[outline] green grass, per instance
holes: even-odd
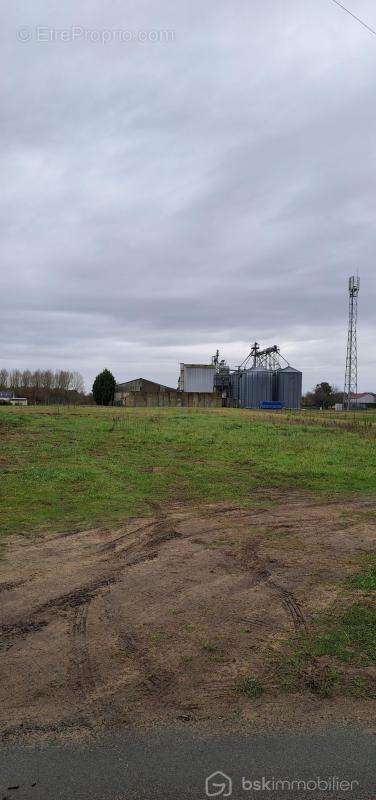
[[[218,649],[218,645],[212,642],[208,641],[205,641],[202,646],[205,651],[209,653],[217,653],[219,648]]]
[[[215,539],[210,542],[206,545],[208,549],[220,549],[226,547],[232,547],[237,545],[240,543],[236,540],[218,539]]]
[[[150,637],[151,641],[156,643],[162,641],[165,637],[165,633],[162,631],[156,631],[152,633]]]
[[[235,681],[234,688],[237,693],[243,694],[249,697],[257,697],[264,693],[264,687],[262,683],[254,676],[245,675],[238,677]]]
[[[374,583],[375,555],[363,557],[364,569],[344,581],[345,588],[337,606],[319,615],[314,619],[309,631],[295,636],[287,643],[285,648],[276,656],[275,673],[282,688],[288,691],[296,691],[307,689],[323,697],[330,697],[335,690],[361,697],[376,696],[370,671],[376,663],[376,606],[369,597],[376,587]],[[351,675],[354,668],[358,670],[363,669],[364,674]]]
[[[289,644],[288,651],[276,657],[278,661],[276,671],[280,685],[287,691],[297,691],[308,689],[324,697],[330,697],[336,687],[339,691],[360,694],[367,691],[371,692],[371,680],[368,676],[367,669],[376,663],[376,608],[360,603],[356,603],[317,618],[310,633],[296,637]],[[365,670],[365,676],[359,675],[351,679],[351,671],[353,667]]]
[[[192,633],[194,630],[194,625],[191,623],[188,623],[184,624],[184,630],[188,633]]]
[[[357,697],[362,697],[365,693],[367,689],[367,683],[364,677],[359,675],[356,675],[351,679],[349,687],[350,694],[351,694]]]
[[[82,529],[88,526],[113,526],[130,516],[150,514],[152,501],[203,502],[228,501],[246,505],[255,501],[255,489],[298,487],[320,493],[374,492],[376,488],[376,454],[374,427],[341,422],[346,418],[312,414],[308,417],[297,414],[275,415],[231,409],[125,409],[44,407],[22,409],[5,407],[0,409],[0,533]]]
[[[316,658],[324,656],[333,656],[339,661],[344,663],[352,661],[376,663],[376,608],[360,603],[356,603],[344,609],[322,617],[315,634],[310,641],[307,637],[302,644],[302,652],[307,655]]]
[[[372,554],[362,559],[364,563],[364,570],[349,577],[347,581],[347,586],[352,589],[357,589],[365,593],[371,593],[376,591],[376,554]]]

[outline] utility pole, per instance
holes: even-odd
[[[348,283],[349,303],[348,332],[345,377],[343,403],[344,409],[350,409],[352,404],[357,405],[357,367],[357,326],[358,298],[360,283],[359,275],[351,276]],[[355,394],[354,403],[351,402]]]

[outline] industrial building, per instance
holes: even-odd
[[[203,389],[204,381],[200,379],[200,375],[198,375],[197,382],[190,380],[187,385],[191,387],[188,391],[183,391],[166,386],[143,378],[139,378],[122,383],[116,385],[114,403],[119,406],[140,407],[174,407],[178,406],[195,407],[209,407],[221,404],[217,394],[212,391],[208,392]],[[194,386],[200,386],[200,389],[195,389]]]
[[[167,406],[174,405],[174,398],[176,400],[177,390],[155,382],[142,378],[138,378],[116,385],[115,391],[115,405],[138,406]]]
[[[281,354],[276,344],[262,351],[256,341],[249,355],[235,371],[231,371],[224,360],[219,361],[219,352],[217,351],[210,364],[181,363],[177,390],[143,378],[139,378],[116,385],[115,404],[130,406],[185,406],[194,407],[227,406],[243,408],[276,408],[299,409],[301,404],[302,384],[302,373],[291,366]],[[287,365],[282,366],[281,360]]]
[[[180,373],[178,385],[179,390],[185,392],[212,393],[214,392],[214,383],[216,371],[216,367],[214,363],[210,364],[190,364],[180,363]]]
[[[250,353],[240,367],[230,374],[229,404],[241,408],[249,408],[276,407],[300,410],[302,390],[302,373],[286,362],[286,366],[281,366],[281,360],[286,361],[281,354],[279,348],[275,345],[260,351],[259,345],[255,342]],[[247,366],[252,359],[252,367]]]
[[[299,410],[301,405],[302,385],[302,373],[292,367],[288,366],[277,370],[253,368],[236,371],[230,375],[230,395],[231,405],[242,408],[259,408],[264,406],[285,408]]]
[[[372,392],[364,392],[362,393],[355,393],[351,395],[351,402],[353,406],[362,409],[376,409],[376,394]]]

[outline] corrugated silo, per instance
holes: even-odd
[[[239,370],[235,371],[237,372],[230,373],[230,379],[229,394],[231,405],[237,407],[239,399],[239,375],[241,374]]]
[[[276,391],[277,399],[283,402],[286,408],[293,409],[300,409],[302,392],[302,373],[290,366],[276,370]]]
[[[246,408],[258,408],[261,401],[271,401],[274,397],[275,375],[274,371],[265,369],[252,368],[239,373],[239,406]]]

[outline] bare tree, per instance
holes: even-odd
[[[70,389],[83,394],[85,390],[83,377],[82,377],[81,373],[77,372],[72,372],[70,375]]]
[[[59,370],[53,371],[49,369],[31,371],[27,369],[22,371],[18,369],[13,369],[9,371],[4,368],[0,368],[0,389],[10,388],[14,391],[19,393],[20,389],[32,402],[40,403],[59,402],[69,403],[70,402],[84,402],[85,387],[82,375],[78,371]],[[80,399],[76,395],[81,395]]]
[[[50,370],[45,370],[41,372],[41,384],[42,388],[47,390],[51,390],[53,386],[54,378],[53,372]]]
[[[21,385],[21,381],[22,375],[21,371],[17,369],[15,369],[10,372],[9,382],[12,389],[19,389]]]
[[[24,370],[22,373],[22,388],[27,389],[31,387],[31,382],[32,374],[30,370]]]
[[[36,389],[40,389],[42,385],[42,374],[40,370],[37,370],[32,373],[32,379],[31,386]]]
[[[65,391],[69,389],[70,378],[70,374],[69,371],[63,370],[59,370],[56,374],[56,388]]]
[[[7,388],[8,384],[8,370],[4,368],[0,369],[0,387],[5,388]]]

